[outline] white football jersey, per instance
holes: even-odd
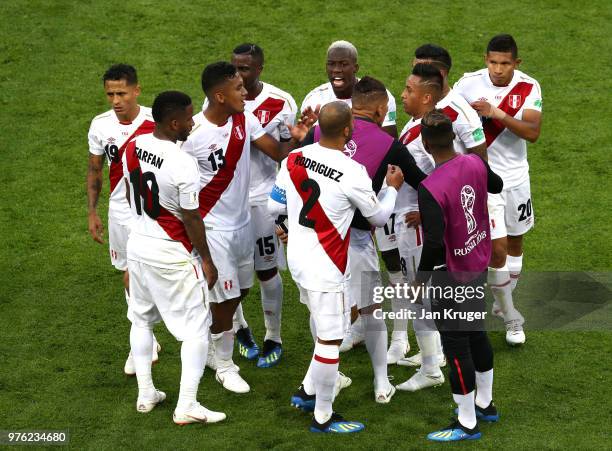
[[[466,149],[472,148],[478,145],[485,143],[485,137],[480,118],[477,113],[467,102],[463,97],[451,89],[447,95],[436,104],[436,108],[442,110],[451,119],[454,133],[455,133],[454,146],[456,151],[463,154],[467,153]]]
[[[523,111],[527,109],[542,111],[542,96],[540,87],[537,81],[520,71],[516,69],[510,83],[504,87],[494,86],[490,79],[487,67],[478,71],[465,74],[454,86],[454,90],[466,99],[469,104],[479,100],[487,101],[519,120],[522,119]],[[527,160],[527,148],[526,141],[504,127],[500,121],[487,119],[482,123],[488,148],[488,161],[491,169],[502,177],[505,190],[519,185],[528,180],[529,166]]]
[[[351,159],[340,151],[323,147],[316,143],[293,151],[289,155],[282,163],[271,195],[272,199],[286,199],[288,220],[289,238],[287,249],[289,268],[295,281],[308,290],[326,292],[338,292],[343,290],[343,286],[350,274],[348,263],[348,250],[350,237],[349,228],[356,208],[359,208],[366,218],[378,213],[381,207],[377,197],[372,188],[372,183],[364,166]]]
[[[153,132],[155,126],[150,108],[139,106],[139,114],[131,123],[120,122],[114,110],[110,110],[97,116],[92,120],[88,135],[89,147],[89,153],[96,155],[105,155],[109,166],[110,191],[109,208],[109,217],[121,224],[128,223],[131,219],[130,208],[126,199],[125,185],[121,182],[123,175],[121,160],[126,144],[133,138],[139,135]]]
[[[328,103],[338,100],[345,102],[350,106],[352,105],[351,99],[337,99],[330,81],[315,88],[307,94],[302,103],[300,110],[302,113],[307,107],[311,107],[314,110],[318,105],[322,106]],[[388,111],[386,116],[382,125],[383,127],[396,124],[396,103],[395,99],[389,90],[387,90],[388,98]]]
[[[195,125],[187,141],[182,144],[182,149],[196,158],[200,171],[200,209],[207,229],[231,231],[242,228],[249,222],[250,216],[248,205],[250,173],[250,152],[251,142],[263,136],[265,132],[257,119],[251,112],[232,115],[224,125],[218,126],[208,121],[202,111],[194,116]]]
[[[254,100],[246,100],[245,110],[251,112],[256,116],[264,130],[278,141],[292,139],[287,125],[295,125],[297,109],[295,101],[291,95],[270,84],[262,82],[263,88],[259,95]],[[278,163],[259,150],[255,146],[251,146],[250,154],[251,158],[251,173],[249,193],[249,201],[251,205],[266,204],[278,170]],[[206,109],[209,101],[205,99],[202,110]]]
[[[408,150],[414,158],[417,165],[425,174],[430,174],[433,170],[435,166],[433,158],[424,148],[421,137],[421,118],[417,119],[412,119],[405,125],[400,134],[400,141]],[[398,193],[394,213],[398,215],[412,211],[418,211],[418,198],[417,191],[413,189],[409,184],[403,183]]]
[[[189,238],[182,220],[181,209],[193,210],[198,208],[199,188],[200,178],[197,163],[191,156],[182,151],[178,145],[170,141],[157,139],[152,133],[135,138],[129,143],[122,158],[123,184],[127,181],[133,218],[130,236],[128,240],[128,258],[153,266],[165,268],[173,268],[190,264],[197,255]]]

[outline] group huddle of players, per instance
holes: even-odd
[[[480,438],[476,420],[496,421],[500,418],[492,400],[492,357],[478,360],[476,346],[490,346],[482,337],[467,339],[463,355],[453,354],[430,320],[413,320],[419,351],[409,358],[406,311],[416,308],[406,299],[391,299],[395,317],[391,339],[370,288],[382,285],[376,247],[381,251],[391,285],[413,283],[421,272],[444,260],[443,245],[421,257],[424,242],[433,242],[433,228],[428,230],[420,188],[437,166],[430,149],[450,136],[452,153],[478,155],[489,173],[488,218],[490,231],[488,281],[495,300],[492,313],[504,319],[508,344],[524,344],[523,318],[511,299],[522,267],[522,236],[534,225],[525,141],[534,142],[539,137],[542,101],[539,84],[520,70],[516,43],[509,34],[492,37],[485,53],[486,68],[464,75],[451,90],[448,80],[452,60],[447,50],[429,43],[416,49],[401,97],[404,110],[411,118],[399,135],[396,129],[396,100],[380,81],[368,76],[358,79],[357,49],[347,41],[336,41],[328,47],[326,64],[328,81],[309,92],[298,111],[293,96],[259,79],[264,66],[264,51],[253,43],[235,47],[230,62],[211,63],[203,71],[201,81],[206,100],[196,115],[190,97],[172,90],[157,95],[151,109],[138,104],[140,87],[134,67],[117,63],[103,75],[105,93],[112,109],[93,118],[89,133],[89,165],[87,183],[90,234],[102,244],[104,228],[97,212],[105,158],[109,164],[110,192],[108,219],[108,238],[112,265],[123,272],[132,346],[123,371],[138,378],[137,411],[148,413],[167,396],[153,385],[151,370],[161,348],[151,330],[161,320],[182,345],[180,393],[173,418],[176,424],[219,422],[227,415],[207,409],[195,399],[205,365],[216,371],[216,380],[228,391],[246,394],[250,389],[233,360],[234,340],[241,356],[266,369],[279,363],[282,355],[281,322],[283,287],[279,269],[286,265],[283,246],[287,246],[289,270],[309,311],[315,350],[305,378],[290,403],[314,415],[310,431],[349,433],[363,430],[363,423],[347,421],[332,411],[332,400],[352,381],[338,370],[339,354],[365,341],[374,373],[374,401],[388,404],[397,390],[415,391],[445,383],[441,367],[449,363],[452,392],[459,407],[457,423],[427,436],[432,440],[445,441]],[[266,334],[260,350],[244,317],[241,303],[252,286],[254,273],[258,277]],[[387,375],[388,364],[420,367],[412,377],[394,388]],[[468,232],[475,230],[474,191],[463,187],[461,201]],[[491,189],[494,174],[500,175],[499,188]]]

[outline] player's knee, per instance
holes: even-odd
[[[382,251],[381,254],[383,260],[387,271],[396,272],[401,270],[399,250],[397,249],[393,249],[386,251]]]
[[[278,272],[277,268],[275,267],[270,269],[264,270],[260,270],[256,271],[257,279],[263,282],[267,281],[273,278]]]
[[[489,266],[496,268],[500,268],[505,265],[508,252],[508,244],[506,238],[498,239],[492,241],[492,251]]]
[[[507,236],[507,251],[508,255],[517,256],[521,256],[523,253],[523,238],[522,234],[517,236]]]

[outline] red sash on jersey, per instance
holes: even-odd
[[[317,200],[306,217],[314,221],[314,229],[317,234],[319,242],[329,257],[343,275],[346,270],[348,259],[348,251],[350,239],[350,229],[348,230],[345,239],[342,238],[333,224],[327,216],[318,200]],[[301,189],[302,182],[309,178],[306,170],[303,166],[295,164],[295,159],[303,156],[301,151],[296,153],[292,153],[288,156],[287,167],[291,179],[295,187],[303,202],[305,203],[310,195]]]
[[[420,135],[421,127],[420,123],[413,127],[408,130],[407,131],[404,135],[400,137],[400,141],[405,145],[409,144],[411,142],[417,138]]]
[[[533,87],[533,84],[525,82],[518,82],[501,101],[498,107],[507,114],[513,116],[521,109],[527,97],[530,93]],[[496,119],[492,119],[485,122],[483,126],[487,146],[490,146],[493,141],[504,131],[505,127],[502,122]],[[511,104],[510,99],[514,99]]]
[[[152,133],[155,127],[155,123],[151,121],[145,120],[120,147],[118,151],[117,161],[111,160],[109,169],[110,189],[110,193],[114,192],[116,186],[120,181],[123,176],[122,159],[123,153],[129,142],[136,137],[145,134]]]
[[[183,222],[162,206],[160,204],[160,213],[156,220],[159,225],[168,235],[173,240],[181,242],[187,251],[191,253],[194,248],[189,238]],[[138,170],[140,175],[139,179],[142,180],[142,172],[139,161],[136,154],[136,150],[135,141],[130,141],[125,150],[128,169],[130,173],[134,170]],[[148,206],[152,204],[151,191],[146,183],[140,189],[141,196],[146,195],[145,202]],[[132,199],[132,202],[141,200]]]
[[[456,111],[450,106],[447,106],[442,109],[442,111],[453,123],[457,118],[459,113]]]
[[[245,117],[244,113],[232,115],[232,128],[228,145],[225,155],[225,163],[212,178],[207,185],[203,187],[199,194],[199,211],[204,219],[217,202],[230,183],[242,154],[246,136],[245,122]]]
[[[284,100],[268,97],[265,101],[260,104],[253,112],[260,122],[261,126],[264,127],[268,125],[273,119],[277,115],[281,112],[284,106],[285,102]]]

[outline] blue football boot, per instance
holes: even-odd
[[[313,418],[310,428],[310,431],[316,433],[339,433],[343,434],[348,433],[353,433],[362,431],[365,427],[362,423],[354,421],[347,421],[340,415],[336,413],[332,413],[332,415],[328,421],[322,424],[320,424]]]
[[[477,424],[473,429],[469,429],[461,425],[458,420],[456,421],[446,428],[431,433],[427,435],[428,439],[433,441],[444,442],[467,440],[475,440],[482,438]]]
[[[238,342],[238,346],[239,354],[243,357],[250,360],[256,359],[259,354],[259,347],[255,342],[251,331],[248,327],[246,328],[240,328],[236,333],[236,337]]]
[[[262,354],[259,358],[257,363],[257,367],[262,368],[269,368],[274,366],[278,364],[280,360],[282,353],[282,345],[278,343],[271,340],[265,340],[264,342]]]

